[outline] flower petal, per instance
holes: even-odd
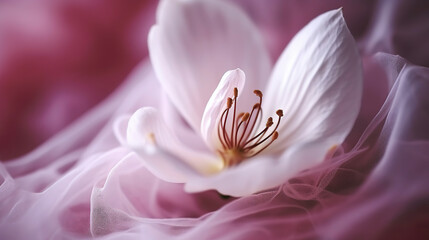
[[[154,147],[150,149],[145,149],[139,148],[135,150],[140,159],[142,159],[146,168],[153,174],[160,179],[167,182],[178,183],[183,183],[187,181],[190,176],[194,175],[198,175],[198,173],[188,165],[183,163],[182,161],[175,156],[159,148]]]
[[[157,24],[151,30],[149,34],[149,44],[150,56],[156,73],[163,88],[177,108],[196,132],[200,130],[201,120],[206,104],[216,87],[223,74],[228,70],[240,67],[245,71],[249,80],[248,91],[261,87],[261,81],[267,79],[271,66],[267,51],[256,28],[242,11],[229,3],[222,1],[203,1],[163,0],[160,4],[157,16]]]
[[[292,177],[301,171],[311,167],[322,161],[325,157],[326,149],[334,143],[331,139],[321,141],[317,141],[294,146],[285,151],[281,157],[277,157],[261,156],[250,159],[235,167],[229,168],[214,176],[210,177],[194,177],[189,179],[186,183],[185,190],[189,192],[199,192],[214,189],[225,195],[237,197],[247,196],[260,191],[276,187],[285,183]]]
[[[214,150],[219,149],[220,145],[218,134],[218,125],[221,115],[223,111],[226,107],[227,98],[233,96],[234,88],[238,88],[238,92],[240,95],[245,84],[245,76],[244,72],[240,69],[234,69],[236,70],[231,70],[225,73],[216,89],[213,93],[207,104],[206,108],[204,112],[201,124],[201,134],[203,138],[206,142],[208,146]]]
[[[186,173],[193,172],[207,175],[219,171],[223,166],[221,160],[209,154],[196,151],[181,143],[173,133],[166,125],[162,119],[160,114],[155,108],[149,107],[138,109],[131,117],[128,125],[127,134],[127,141],[130,147],[143,157],[145,161],[159,172],[165,171],[161,167],[169,164],[175,166],[166,168],[169,171],[186,171]],[[165,164],[158,164],[161,158],[167,158],[163,160]]]
[[[264,105],[265,113],[273,114],[279,107],[286,113],[278,130],[280,138],[271,146],[273,151],[284,149],[296,143],[308,142],[323,137],[335,137],[339,145],[351,130],[360,108],[362,89],[362,67],[355,42],[347,27],[340,10],[334,10],[323,14],[313,20],[296,35],[284,51],[276,65],[267,90]]]

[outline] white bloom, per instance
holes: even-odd
[[[341,144],[351,129],[359,111],[362,92],[362,73],[360,60],[355,43],[343,19],[341,10],[334,10],[323,14],[312,21],[295,36],[284,51],[274,67],[270,77],[271,66],[267,52],[256,28],[240,9],[221,1],[165,0],[160,3],[157,16],[157,23],[149,33],[149,50],[154,69],[165,92],[195,134],[190,140],[176,134],[187,130],[183,123],[162,120],[161,112],[153,108],[141,108],[130,118],[127,131],[127,142],[141,157],[152,172],[166,181],[184,183],[186,191],[193,192],[215,189],[224,195],[243,196],[280,185],[300,171],[311,167],[321,162],[330,148]],[[206,148],[199,147],[202,140],[206,143]]]

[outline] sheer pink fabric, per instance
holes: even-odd
[[[143,105],[161,107],[173,120],[175,115],[156,80],[149,62],[145,61],[136,67],[128,79],[112,96],[28,155],[0,164],[0,239],[88,239],[96,236],[102,239],[423,239],[429,236],[428,224],[429,174],[429,129],[426,125],[429,121],[429,69],[412,64],[402,58],[385,53],[399,53],[419,65],[429,66],[425,37],[411,38],[413,34],[428,28],[426,15],[415,11],[423,6],[409,1],[382,1],[377,4],[369,27],[358,31],[365,75],[365,85],[362,109],[353,131],[340,149],[320,165],[304,172],[278,188],[237,199],[221,196],[214,191],[195,194],[184,193],[182,185],[162,182],[149,173],[134,154],[120,144],[121,136],[115,136],[115,130],[126,128],[119,117],[130,114]],[[268,22],[274,24],[270,31],[281,33],[284,25],[276,25],[272,21],[279,23],[288,19],[268,19],[276,15],[252,13],[262,27]],[[245,9],[253,9],[255,5],[249,4]],[[269,7],[258,10],[275,11]],[[408,21],[400,21],[404,15]],[[422,24],[414,24],[419,18]],[[407,51],[409,44],[413,50]]]

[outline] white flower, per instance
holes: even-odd
[[[243,196],[280,185],[299,172],[320,163],[331,148],[341,144],[351,129],[359,111],[362,92],[362,72],[360,60],[355,43],[343,19],[341,10],[334,10],[323,14],[312,21],[293,38],[277,62],[270,76],[271,66],[267,52],[256,28],[241,10],[223,1],[165,0],[160,3],[157,16],[157,23],[151,30],[149,36],[149,47],[152,63],[162,87],[189,127],[178,119],[164,121],[161,113],[156,109],[147,107],[138,110],[129,121],[127,132],[127,142],[139,155],[154,174],[166,181],[184,183],[186,191],[193,192],[215,189],[224,195]],[[201,140],[207,146],[202,148]]]

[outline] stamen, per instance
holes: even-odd
[[[239,144],[239,142],[237,142],[237,137],[239,133],[239,130],[243,123],[247,121],[248,120],[250,115],[248,114],[250,113],[243,113],[242,117],[241,115],[241,120],[237,127],[235,135],[235,142],[237,147]],[[240,118],[240,113],[237,120],[237,123]],[[241,138],[242,138],[241,136],[240,140],[241,142]]]
[[[237,103],[238,89],[236,88],[234,88],[234,107],[233,118],[231,132],[231,139],[232,143],[231,141],[232,146],[234,146],[234,131],[236,115],[236,108],[237,106],[236,101]]]
[[[254,95],[255,93],[258,97],[262,98],[263,95],[261,91],[259,90],[254,90]]]
[[[227,111],[227,109],[222,113],[221,117],[220,122],[218,126],[218,133],[219,139],[223,147],[223,148],[227,148],[227,146],[224,133],[225,133],[223,124],[222,123],[223,121],[222,120],[224,116]],[[221,135],[221,130],[223,133],[222,138]]]
[[[224,162],[224,166],[231,166],[239,164],[246,159],[254,156],[265,150],[268,147],[279,137],[278,129],[281,119],[283,116],[283,111],[280,109],[275,112],[278,117],[277,122],[273,130],[268,131],[274,124],[272,117],[269,117],[266,122],[264,129],[258,133],[253,133],[254,129],[257,129],[262,120],[262,99],[263,95],[260,90],[255,90],[254,94],[259,98],[259,102],[255,104],[250,112],[241,112],[237,114],[238,89],[234,87],[232,98],[228,96],[226,103],[226,108],[222,113],[218,127],[218,136],[223,148],[218,150],[218,151]],[[229,109],[234,108],[232,115],[233,115],[229,125],[228,124]],[[231,129],[227,129],[230,125]]]
[[[267,121],[266,126],[266,128],[262,130],[262,131],[252,138],[245,143],[244,146],[245,146],[256,139],[259,138],[257,142],[262,138],[270,126],[271,127],[273,124],[271,116]]]
[[[244,112],[240,112],[242,113],[239,113],[236,120],[236,124],[238,124],[238,121],[241,120],[245,113]]]
[[[227,146],[230,146],[230,141],[228,135],[226,131],[226,127],[227,119],[230,107],[226,108],[221,117],[221,123],[222,125],[221,126],[223,133],[223,137],[225,142]],[[222,119],[224,115],[225,117],[225,118],[223,122],[223,124],[222,124]],[[228,102],[227,105],[228,106]]]
[[[270,142],[271,143],[269,143],[257,152],[252,155],[253,156],[257,155],[258,154],[264,150],[272,144],[278,137],[278,133],[277,131],[275,132],[274,133]]]
[[[255,117],[250,129],[247,133],[245,139],[249,138],[251,134],[253,131],[254,127],[257,123],[257,119],[258,119],[260,113],[262,115],[261,110],[262,111],[261,105],[262,107],[262,96],[263,96],[261,91],[259,90],[254,90],[254,94],[258,96],[259,98],[259,103],[257,103],[253,106],[251,114],[251,117],[255,109],[258,109]],[[246,130],[247,129],[248,125],[250,122],[250,120],[246,126]],[[262,117],[261,115],[261,119]],[[259,126],[259,123],[258,124]]]
[[[255,109],[258,108],[259,108],[259,104],[255,104],[252,109],[251,113],[249,114],[249,118],[246,120],[249,120],[246,124],[242,134],[238,143],[238,145],[240,145],[248,127],[249,123]],[[249,136],[250,132],[250,130],[248,134]],[[247,135],[246,139],[248,137]]]
[[[232,104],[232,99],[231,98],[227,98],[227,107],[228,109],[231,108]]]
[[[265,141],[274,134],[275,134],[278,127],[280,123],[280,121],[283,115],[283,111],[280,109],[276,111],[276,114],[279,116],[277,124],[273,131],[265,138],[262,141],[258,140],[259,141],[255,144],[250,147],[255,147],[259,145],[261,143]],[[267,126],[266,129],[267,129],[273,125],[272,118],[269,118],[269,122],[267,122]],[[275,138],[277,139],[278,136]],[[276,134],[278,135],[278,133]]]

